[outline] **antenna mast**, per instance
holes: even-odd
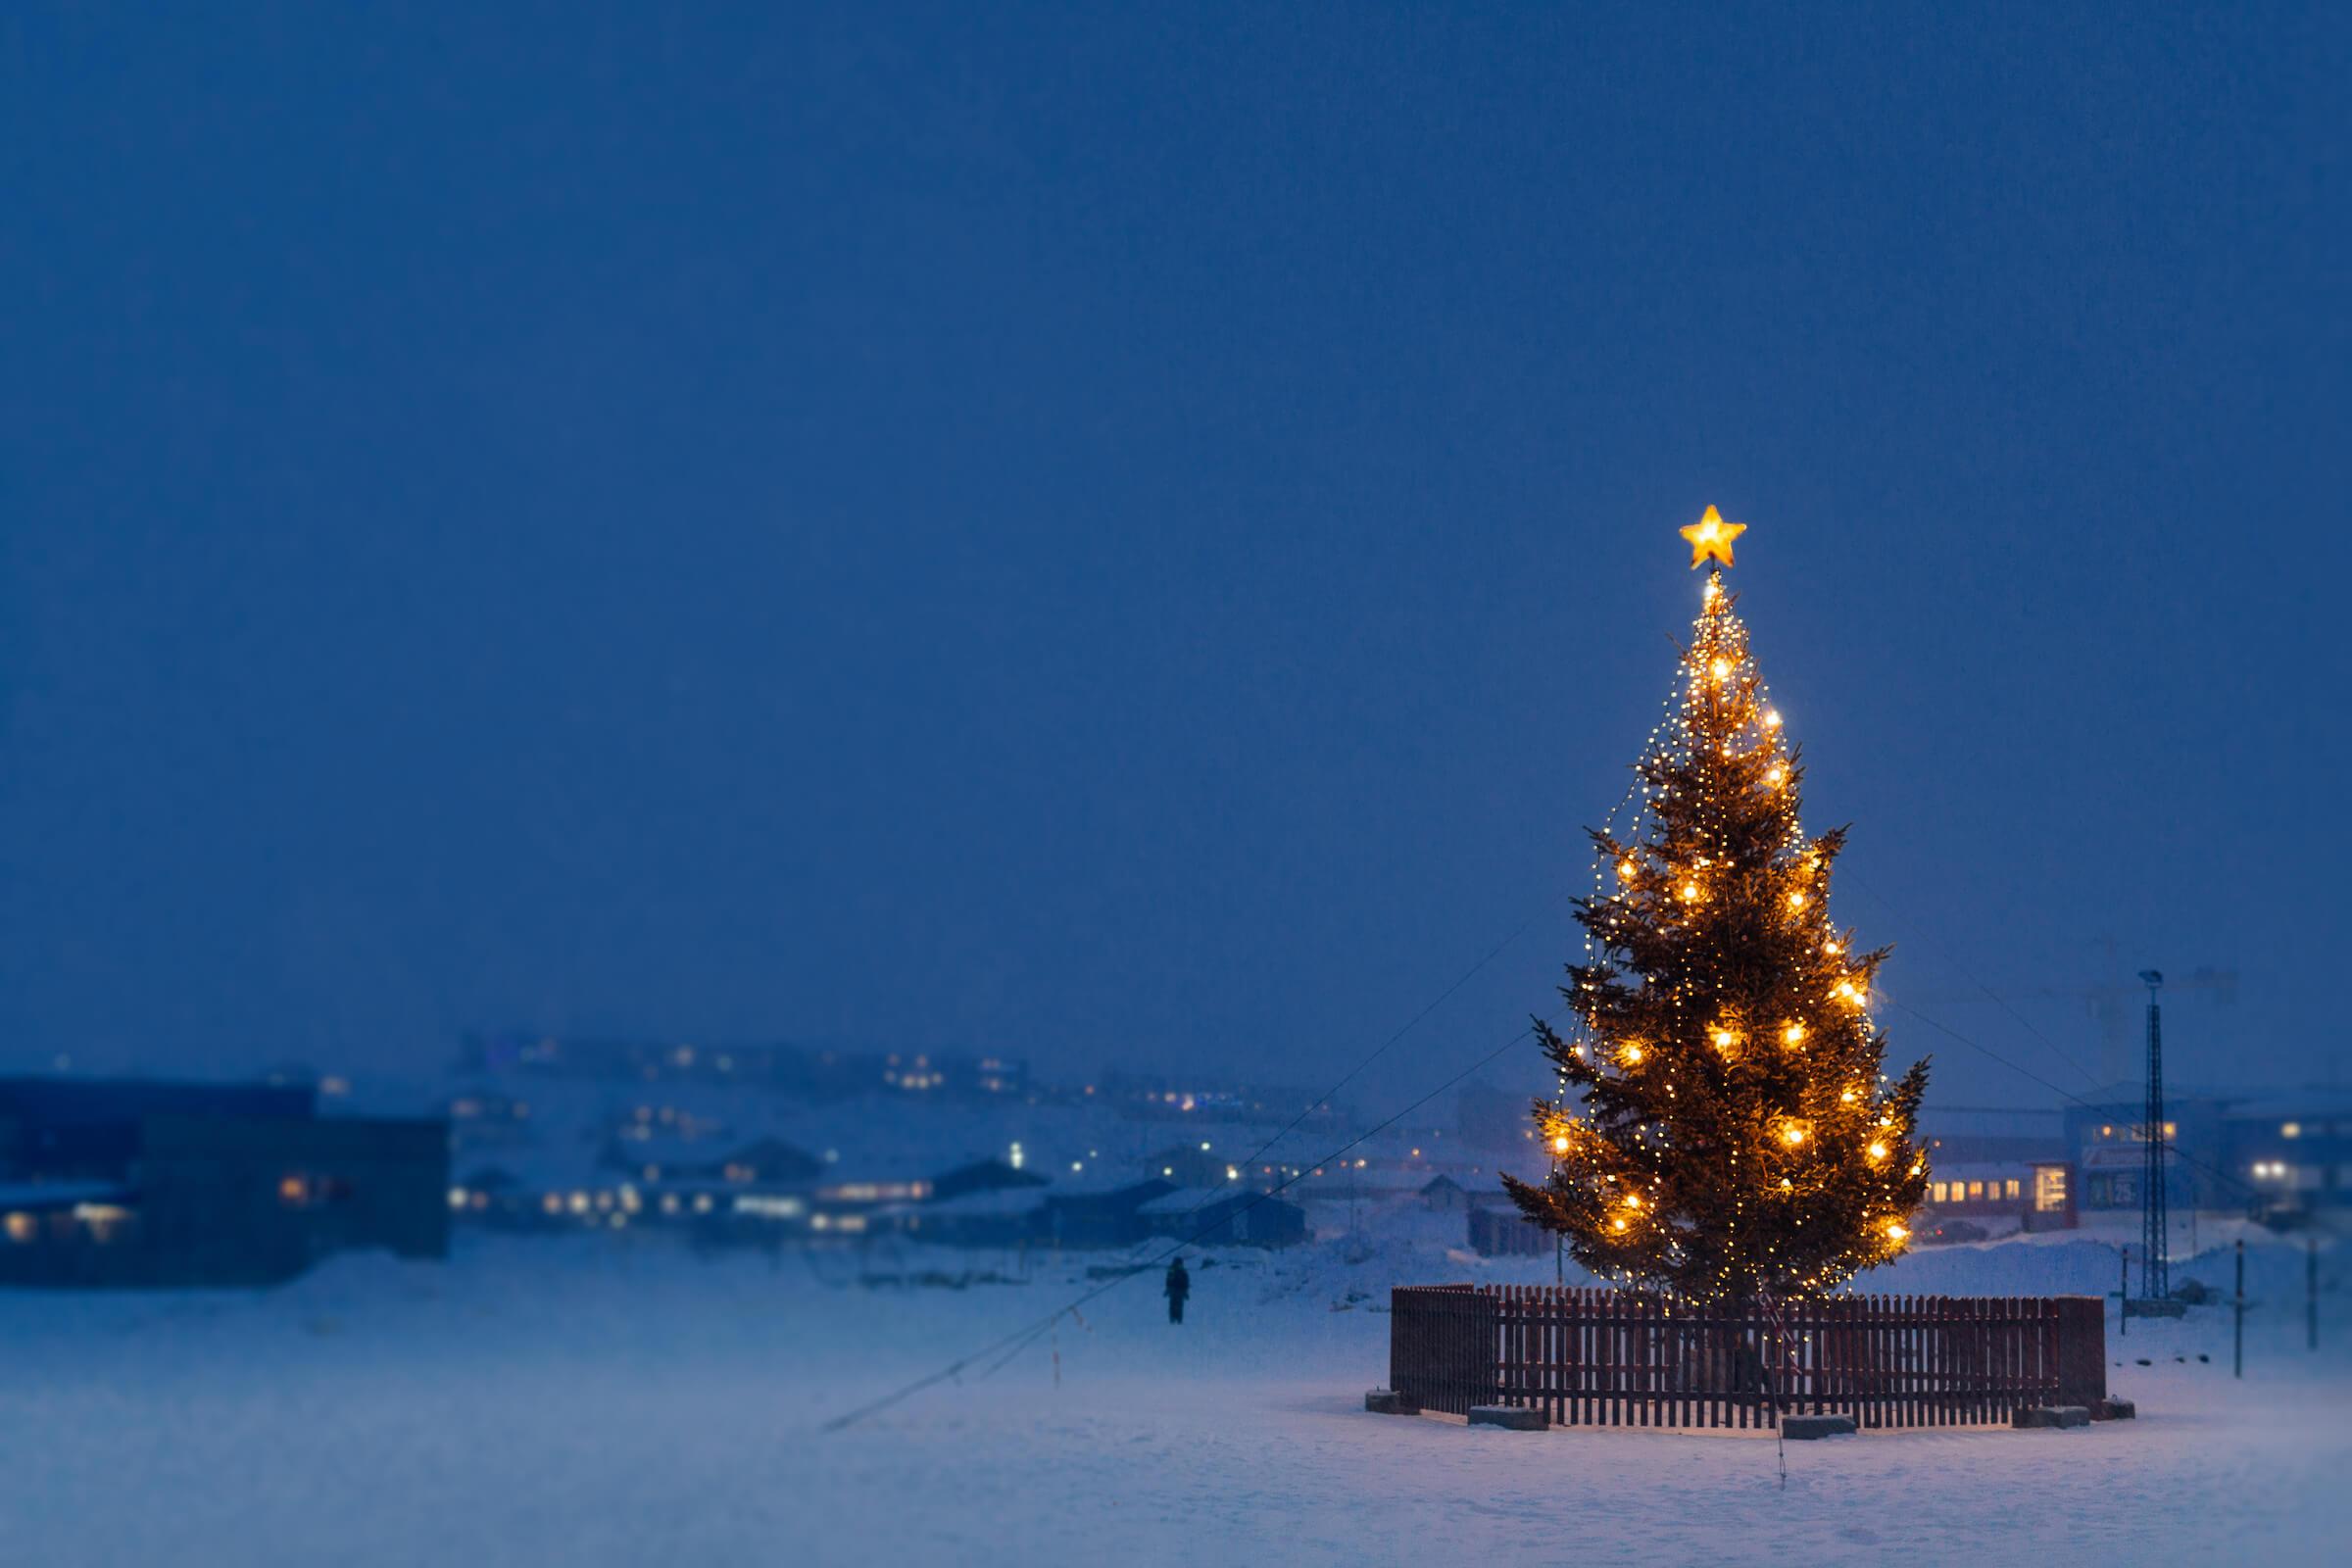
[[[2160,970],[2141,971],[2137,977],[2148,987],[2146,1025],[2146,1088],[2142,1191],[2143,1218],[2142,1299],[2157,1300],[2169,1298],[2169,1221],[2167,1184],[2166,1130],[2162,1069],[2160,989],[2164,978]]]

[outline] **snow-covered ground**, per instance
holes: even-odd
[[[0,1297],[9,1372],[0,1383],[0,1561],[11,1564],[1282,1563],[2064,1560],[2291,1564],[2340,1560],[2352,1528],[2352,1320],[2340,1289],[2324,1301],[2324,1349],[2303,1349],[2301,1250],[2270,1243],[2252,1250],[2248,1375],[2231,1381],[2226,1310],[2109,1338],[2112,1390],[2140,1401],[2141,1419],[2068,1432],[1922,1431],[1788,1446],[1786,1490],[1768,1438],[1573,1430],[1521,1436],[1362,1412],[1361,1391],[1385,1379],[1388,1285],[1472,1276],[1548,1279],[1548,1259],[1488,1272],[1422,1237],[1227,1255],[1200,1267],[1189,1324],[1170,1328],[1150,1276],[1110,1291],[1007,1363],[982,1365],[837,1434],[820,1423],[1046,1312],[1083,1287],[1102,1253],[1027,1260],[1028,1284],[861,1287],[856,1275],[1012,1269],[1013,1259],[936,1252],[695,1258],[666,1237],[469,1241],[446,1268],[346,1258],[275,1294]],[[2040,1241],[1918,1254],[1873,1288],[2010,1293],[2112,1289],[2113,1251],[2093,1244]],[[2226,1285],[2224,1257],[2183,1270]]]

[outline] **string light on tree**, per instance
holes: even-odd
[[[1578,904],[1586,950],[1562,993],[1576,1019],[1566,1035],[1540,1019],[1536,1031],[1559,1074],[1560,1096],[1535,1107],[1557,1157],[1545,1184],[1505,1183],[1524,1213],[1564,1235],[1579,1260],[1596,1274],[1708,1300],[1821,1293],[1903,1250],[1926,1189],[1927,1160],[1913,1139],[1926,1063],[1889,1083],[1881,1070],[1886,1041],[1867,1005],[1884,952],[1858,952],[1830,921],[1830,881],[1843,830],[1808,837],[1799,821],[1801,767],[1752,660],[1747,634],[1722,574],[1744,528],[1711,509],[1682,534],[1706,573],[1697,619],[1662,722],[1652,732],[1625,805],[1597,833],[1593,896]],[[1740,1050],[1748,1030],[1780,1041],[1781,1051]],[[1577,1136],[1553,1135],[1573,1110]]]

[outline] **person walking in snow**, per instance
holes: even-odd
[[[1172,1261],[1166,1272],[1164,1292],[1168,1301],[1169,1323],[1182,1325],[1185,1302],[1191,1289],[1191,1282],[1181,1256]]]

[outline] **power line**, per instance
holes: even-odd
[[[1225,1217],[1191,1234],[1128,1273],[1112,1277],[1035,1322],[1030,1322],[932,1373],[915,1380],[876,1399],[823,1423],[820,1430],[827,1433],[839,1431],[958,1374],[968,1366],[1009,1348],[1016,1351],[1035,1339],[1064,1315],[1160,1264],[1302,1179],[1309,1166],[1302,1169],[1253,1198]],[[1521,1027],[1492,1052],[1398,1111],[1313,1162],[1315,1168],[1329,1164],[1470,1077],[1535,1033],[1532,1025]]]
[[[1884,898],[1849,872],[1842,873],[1846,885],[1853,886],[1888,913],[1904,920],[1965,979],[1983,993],[2022,1027],[2065,1062],[2081,1073],[2095,1087],[2105,1087],[2100,1079],[2062,1047],[2045,1035],[2004,999],[1960,962],[1952,951],[1922,923],[1905,916]]]
[[[1543,918],[1552,912],[1568,896],[1564,890],[1538,909],[1348,1072],[1243,1161],[1243,1168],[1255,1163],[1318,1109],[1330,1104],[1338,1094]],[[1189,1212],[1196,1214],[1213,1200],[1213,1192],[1205,1195]]]

